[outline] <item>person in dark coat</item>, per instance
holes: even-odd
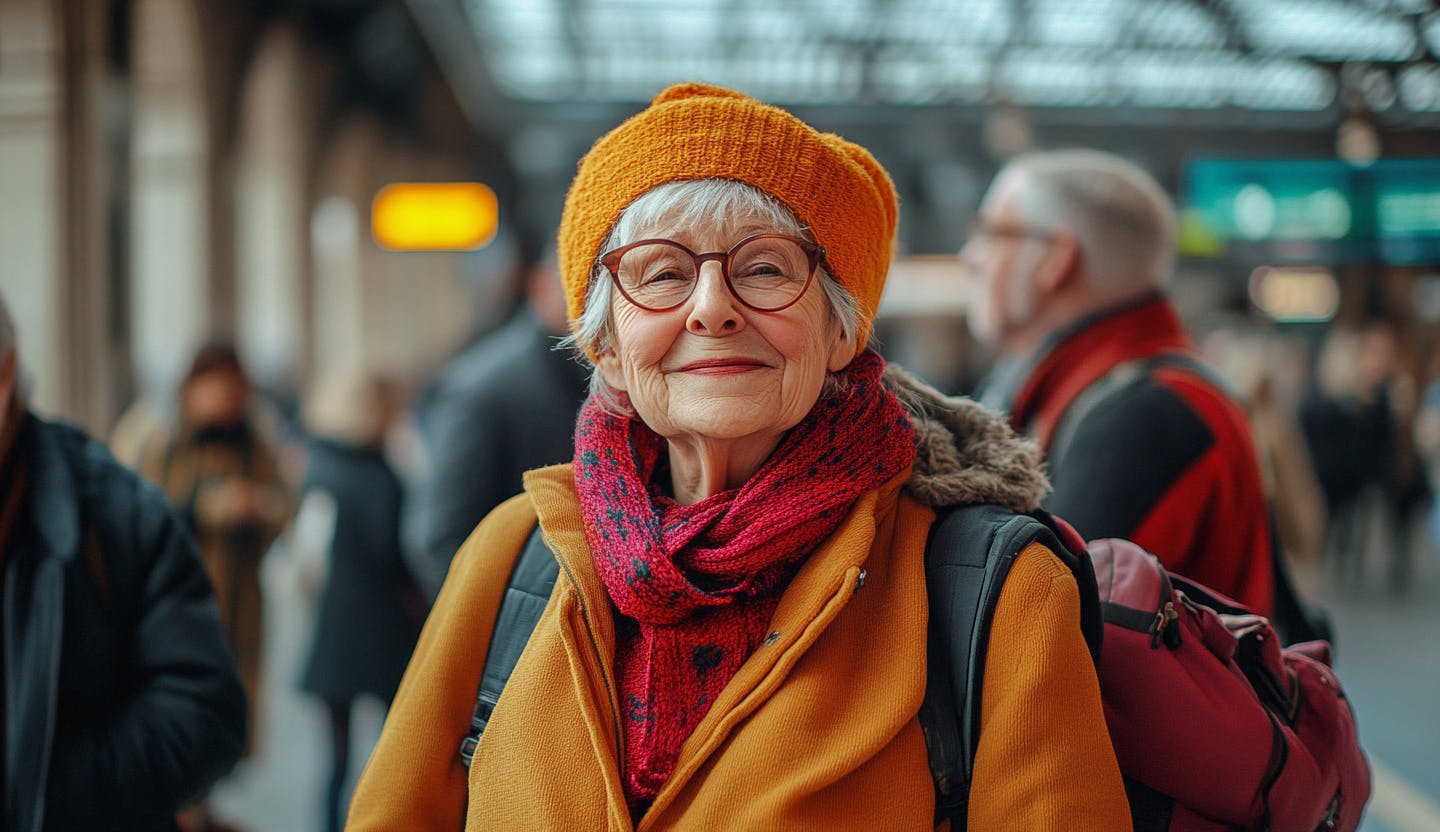
[[[362,695],[374,696],[389,706],[416,642],[427,604],[407,571],[399,543],[402,485],[383,454],[383,441],[392,410],[388,388],[372,376],[342,372],[319,383],[307,404],[304,416],[312,437],[307,446],[307,466],[297,531],[315,539],[316,517],[321,516],[319,537],[327,566],[312,642],[301,680],[301,689],[322,701],[327,708],[331,733],[331,775],[326,787],[324,828],[338,832],[343,816],[342,795],[351,756],[349,743],[352,702]]]
[[[497,505],[522,489],[522,472],[572,458],[574,419],[589,387],[586,370],[567,353],[553,349],[559,338],[569,333],[552,255],[526,274],[527,305],[497,331],[476,342],[446,365],[427,391],[419,430],[429,456],[427,469],[416,478],[406,509],[405,543],[414,574],[432,599],[438,592],[456,551],[481,519]]]
[[[4,671],[0,733],[3,737],[4,828],[10,832],[95,829],[174,830],[178,811],[230,770],[242,752],[247,705],[237,669],[222,632],[214,597],[194,544],[160,491],[117,463],[105,448],[74,427],[38,418],[28,410],[18,377],[15,334],[4,301],[0,298],[0,564],[3,568],[3,607],[0,611],[0,639]]]

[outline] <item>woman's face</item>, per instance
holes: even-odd
[[[827,371],[842,370],[854,356],[855,341],[845,339],[828,306],[818,274],[795,304],[777,312],[759,312],[743,305],[729,292],[718,261],[705,261],[693,294],[680,307],[660,313],[637,308],[617,292],[612,293],[613,345],[599,357],[599,367],[610,386],[627,392],[634,409],[649,427],[671,441],[742,441],[769,454],[784,432],[802,420],[817,400]],[[780,232],[744,217],[701,228],[662,223],[641,230],[635,237],[672,239],[697,253],[723,252],[751,234]]]

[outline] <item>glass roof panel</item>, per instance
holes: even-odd
[[[1032,42],[1070,47],[1083,47],[1100,48],[1113,44],[1118,33],[1124,29],[1124,19],[1132,10],[1130,0],[1041,0],[1030,7],[1031,16],[1027,39]]]
[[[1408,109],[1418,112],[1440,112],[1440,65],[1418,65],[1407,68],[1401,72],[1399,86],[1399,97]]]
[[[1432,58],[1440,57],[1440,13],[1431,15],[1427,24],[1423,26],[1423,31],[1425,42]]]
[[[1429,0],[1094,0],[695,0],[677,5],[673,0],[452,0],[465,5],[475,38],[501,92],[516,99],[540,101],[602,100],[643,102],[669,81],[700,80],[729,85],[784,103],[981,103],[1003,99],[1039,106],[1115,106],[1169,108],[1237,107],[1305,111],[1337,105],[1337,63],[1401,63],[1390,98],[1412,111],[1434,111],[1426,83],[1435,79],[1440,53],[1440,17]]]
[[[1346,3],[1315,0],[1274,0],[1274,2],[1251,2],[1244,4],[1242,13],[1249,38],[1259,48],[1281,54],[1301,55],[1324,59],[1369,59],[1402,60],[1413,54],[1415,43],[1409,24],[1401,18],[1378,13]]]
[[[1154,2],[1135,9],[1130,23],[1138,40],[1151,47],[1172,47],[1219,50],[1225,46],[1225,33],[1217,21],[1195,5],[1187,2]]]

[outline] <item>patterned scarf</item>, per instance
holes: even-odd
[[[885,364],[878,354],[867,350],[844,371],[839,391],[822,396],[808,415],[784,437],[772,455],[746,483],[691,505],[680,505],[663,493],[668,477],[667,442],[639,420],[607,415],[592,398],[581,410],[576,431],[575,481],[597,572],[618,612],[615,666],[624,730],[625,790],[633,812],[643,812],[672,771],[680,748],[739,667],[763,640],[782,591],[810,553],[835,530],[859,496],[899,474],[914,458],[914,429],[896,397],[879,382]]]

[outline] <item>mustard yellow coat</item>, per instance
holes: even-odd
[[[379,742],[354,794],[347,829],[354,830],[917,830],[933,828],[934,798],[918,712],[926,685],[926,598],[922,552],[934,512],[900,491],[905,475],[862,497],[831,539],[810,557],[783,596],[771,625],[776,636],[746,661],[682,748],[676,767],[646,815],[633,828],[621,787],[619,712],[611,669],[615,638],[612,608],[592,566],[568,464],[527,473],[526,492],[495,509],[462,547],[416,649]],[[1078,628],[1078,592],[1069,570],[1038,543],[1019,557],[999,599],[985,671],[982,722],[970,811],[971,830],[1128,830],[1131,826],[1122,783],[1104,723],[1096,676]],[[555,591],[490,720],[468,774],[458,759],[499,604],[512,565],[537,518],[562,567]]]

